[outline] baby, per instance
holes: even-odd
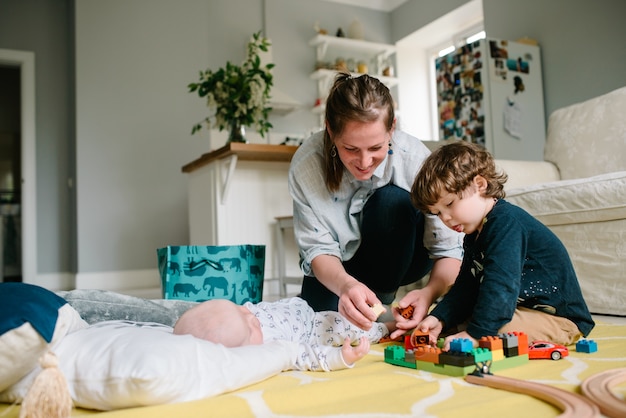
[[[237,305],[226,299],[214,299],[198,304],[181,315],[174,327],[174,334],[187,334],[228,347],[235,347],[257,344],[277,340],[299,341],[301,350],[296,366],[297,370],[328,371],[351,367],[369,351],[370,342],[375,343],[395,329],[395,322],[383,323],[376,322],[368,332],[353,325],[338,313],[333,311],[315,312],[302,298],[294,297],[272,302],[262,302],[255,304],[248,302],[243,305]]]

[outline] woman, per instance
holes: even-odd
[[[401,308],[414,306],[413,318],[407,320],[395,312],[396,320],[405,322],[404,329],[418,323],[425,315],[429,306],[451,286],[458,272],[462,256],[461,235],[445,227],[436,217],[425,216],[413,207],[409,193],[414,177],[430,152],[419,140],[395,129],[394,103],[388,88],[375,78],[365,75],[356,78],[340,72],[330,90],[326,105],[325,130],[313,135],[302,144],[292,159],[289,174],[289,187],[294,207],[294,228],[304,274],[301,296],[316,310],[337,310],[354,324],[368,330],[377,317],[370,307],[378,303],[391,304],[400,285],[416,282],[430,271],[430,280],[424,288],[412,291],[399,302]]]

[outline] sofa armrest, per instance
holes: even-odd
[[[505,185],[505,190],[507,191],[532,185],[556,181],[560,180],[560,175],[558,169],[553,163],[545,161],[528,161],[506,160],[497,159],[496,162],[497,167],[505,172],[508,176],[508,180]]]

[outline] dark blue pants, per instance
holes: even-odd
[[[344,267],[348,273],[367,286],[376,293],[381,302],[389,304],[393,301],[396,292],[400,286],[418,281],[432,269],[432,263],[423,244],[424,222],[424,215],[412,205],[409,194],[406,190],[390,184],[379,189],[369,198],[363,210],[361,229],[362,240],[358,250],[352,259],[343,262]],[[304,276],[301,295],[315,311],[329,310],[338,311],[338,297],[324,286],[314,277]]]

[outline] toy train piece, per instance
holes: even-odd
[[[526,334],[521,332],[504,333],[497,336],[484,337],[479,340],[479,347],[474,348],[470,340],[466,339],[454,339],[450,344],[450,351],[441,351],[442,338],[437,347],[428,345],[429,338],[427,333],[422,333],[416,330],[410,335],[405,336],[405,345],[391,345],[386,347],[384,351],[384,361],[390,364],[425,371],[452,376],[464,376],[477,371],[487,373],[519,366],[525,364],[529,361],[528,352],[528,338]]]

